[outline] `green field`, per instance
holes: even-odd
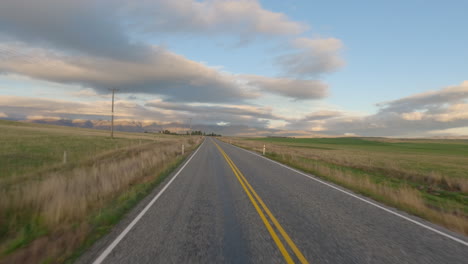
[[[352,138],[223,138],[237,145],[260,152],[266,145],[266,155],[271,158],[347,187],[355,191],[422,217],[468,235],[468,140],[409,139],[367,138]]]
[[[22,175],[26,173],[30,174],[42,169],[46,169],[63,163],[64,152],[67,152],[67,162],[74,164],[109,150],[113,150],[152,141],[156,139],[155,135],[145,134],[123,133],[117,131],[115,139],[110,139],[108,131],[88,129],[80,129],[56,126],[0,120],[0,179]],[[164,135],[157,135],[157,139],[168,138]]]
[[[372,138],[301,138],[297,139],[293,138],[261,138],[252,140],[292,147],[297,148],[305,148],[316,149],[318,153],[328,156],[333,155],[338,158],[357,160],[361,157],[369,158],[377,167],[390,169],[388,164],[394,163],[398,165],[397,169],[402,172],[426,174],[436,173],[451,178],[456,177],[468,180],[468,140],[440,140],[418,139],[394,139]],[[368,165],[365,167],[370,167],[369,161],[367,164],[352,164],[357,166],[362,165]]]
[[[126,133],[116,132],[114,140],[109,137],[109,131],[34,124],[0,120],[0,263],[62,263],[73,259],[87,246],[104,234],[129,210],[171,172],[200,142],[201,137],[176,136],[144,133]],[[182,143],[187,151],[184,156],[180,153]],[[64,164],[64,151],[68,158]]]
[[[255,140],[273,143],[289,144],[294,146],[315,147],[323,148],[324,147],[331,150],[348,149],[367,149],[371,151],[400,152],[403,153],[416,153],[430,155],[462,155],[468,157],[468,140],[457,140],[419,139],[397,139],[375,138],[293,138],[252,138],[249,140]]]

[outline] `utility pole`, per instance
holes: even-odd
[[[189,118],[189,122],[190,126],[189,124],[190,128],[189,132],[190,138],[192,134],[192,128],[191,124],[192,118]]]
[[[111,119],[111,138],[114,138],[114,102],[115,92],[119,90],[114,88],[109,90],[113,91],[112,92],[112,102]]]

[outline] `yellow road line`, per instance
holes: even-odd
[[[287,263],[294,263],[294,262],[285,248],[283,244],[276,233],[273,229],[262,211],[255,200],[254,197],[256,198],[262,207],[278,230],[302,264],[308,264],[308,262],[300,251],[289,236],[276,219],[260,197],[253,188],[231,159],[217,143],[215,144],[222,154],[231,168],[244,189],[257,211],[264,223]]]
[[[218,148],[222,154],[233,171],[238,180],[254,206],[256,210],[270,234],[280,251],[287,263],[294,263],[294,262],[276,233],[268,221],[266,217],[262,211],[252,195],[238,174],[234,167],[235,165],[231,163],[231,162],[227,156],[221,148],[215,143]]]
[[[234,167],[237,169],[241,176],[244,180],[246,184],[252,192],[255,197],[258,201],[279,231],[280,233],[286,241],[298,258],[302,264],[307,264],[308,262],[303,255],[289,236],[279,223],[277,220],[253,188],[241,173],[237,167]]]

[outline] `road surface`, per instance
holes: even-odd
[[[146,199],[107,236],[99,241],[77,262],[80,263],[297,263],[468,263],[468,238],[354,194],[340,187],[322,182],[310,176],[298,172],[252,153],[208,137],[180,170],[169,178]]]

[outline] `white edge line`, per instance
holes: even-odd
[[[158,199],[170,185],[177,177],[180,173],[197,153],[200,148],[201,148],[205,141],[198,147],[198,148],[178,171],[173,177],[147,205],[122,232],[100,255],[92,264],[101,264],[105,259],[112,251],[118,244],[129,232],[137,223],[150,208]]]
[[[457,242],[466,246],[468,246],[468,242],[455,237],[448,234],[426,225],[408,217],[393,211],[389,209],[370,201],[356,195],[347,191],[337,187],[331,184],[316,178],[312,176],[295,169],[283,164],[265,157],[256,153],[242,148],[231,144],[229,144],[237,148],[257,156],[274,163],[288,169],[293,171],[301,175],[323,184],[334,189],[367,203],[383,210],[413,223],[436,233]]]

